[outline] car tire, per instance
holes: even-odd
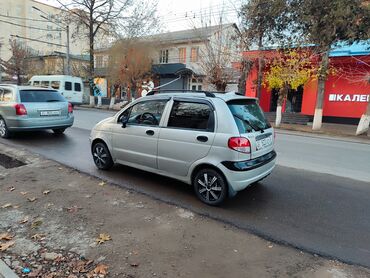
[[[3,138],[8,138],[12,135],[11,134],[8,128],[4,119],[0,116],[0,137]]]
[[[93,159],[95,164],[97,168],[103,170],[107,170],[113,167],[114,163],[108,148],[104,143],[100,142],[93,144],[92,151]]]
[[[64,133],[65,129],[53,129],[52,132],[53,130],[54,134],[58,135],[62,135]]]
[[[228,194],[228,185],[226,179],[217,171],[211,168],[205,168],[198,171],[194,177],[193,182],[193,186],[196,194],[199,199],[204,203],[208,205],[215,206],[220,205],[224,201]]]

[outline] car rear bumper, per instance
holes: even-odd
[[[275,166],[277,153],[273,151],[263,156],[259,157],[255,159],[245,161],[233,162],[226,161],[221,163],[218,167],[222,170],[229,184],[234,191],[240,191],[244,189],[253,183],[257,181],[262,179],[267,176],[271,173]]]
[[[7,122],[8,129],[11,131],[20,131],[37,130],[50,129],[63,128],[67,128],[72,126],[74,121],[74,115],[70,115],[63,118],[50,118],[40,119],[42,118],[37,119],[24,117],[24,118],[20,117],[16,117],[12,119],[8,119]]]

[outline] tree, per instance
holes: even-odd
[[[244,40],[249,47],[257,46],[260,53],[265,43],[275,43],[280,39],[282,39],[288,23],[286,14],[287,8],[286,0],[250,0],[247,4],[243,5],[241,9],[240,16],[242,20]],[[259,98],[261,94],[262,82],[263,76],[264,60],[261,53],[258,58],[257,90],[257,98]]]
[[[316,71],[313,61],[313,55],[309,50],[303,49],[295,49],[291,50],[279,50],[277,55],[269,60],[266,65],[268,69],[264,77],[264,85],[269,87],[271,89],[275,89],[279,90],[278,97],[278,103],[276,113],[276,119],[275,123],[277,127],[280,125],[282,116],[282,107],[284,100],[286,100],[288,93],[290,89],[295,90],[307,83],[312,78],[314,78]]]
[[[140,83],[151,75],[151,71],[153,62],[152,60],[153,54],[156,48],[154,43],[146,43],[145,41],[137,39],[124,39],[115,43],[111,48],[109,54],[109,60],[108,69],[109,75],[113,84],[122,84],[130,89],[131,96],[138,97],[137,90]]]
[[[141,12],[138,12],[138,7],[148,6],[145,1],[136,2],[133,0],[57,0],[62,7],[68,11],[70,15],[70,20],[74,20],[78,24],[84,25],[88,30],[87,34],[89,41],[89,68],[88,72],[90,84],[93,84],[94,74],[94,58],[95,40],[99,32],[119,34],[120,31],[128,33],[128,29],[124,30],[125,25],[137,34],[138,34],[137,28],[142,30],[144,21],[151,18],[156,9],[155,2],[150,10],[146,10],[142,9]],[[93,93],[93,89],[90,85],[90,104],[94,104]],[[121,28],[121,30],[117,30],[117,26]],[[127,22],[127,25],[126,25],[122,22]]]
[[[290,4],[290,16],[298,33],[307,38],[308,42],[313,43],[319,50],[321,54],[320,63],[318,74],[318,84],[316,104],[313,125],[313,130],[317,130],[321,128],[322,124],[322,116],[325,85],[327,79],[330,60],[329,59],[329,52],[332,46],[339,42],[350,44],[359,40],[369,38],[370,32],[370,22],[369,1],[357,0],[347,1],[349,0],[291,0]]]
[[[27,58],[31,56],[31,50],[14,39],[10,39],[10,49],[12,53],[12,57],[7,61],[0,59],[0,64],[1,68],[0,72],[5,72],[10,78],[16,77],[17,82],[18,86],[22,84],[23,80],[29,72],[29,64]]]

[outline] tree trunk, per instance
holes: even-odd
[[[93,84],[94,80],[94,29],[93,31],[94,26],[93,25],[92,12],[90,12],[89,33],[89,70],[88,75],[89,73],[89,78],[92,82]],[[90,86],[90,96],[93,96],[93,88],[94,87]]]
[[[367,108],[365,114],[362,115],[356,131],[356,135],[359,135],[367,133],[369,129],[370,119],[370,94],[368,97],[368,101]]]
[[[318,80],[317,96],[316,101],[315,111],[312,130],[320,130],[322,126],[323,103],[324,99],[325,89],[325,85],[327,78],[328,73],[327,73],[329,65],[329,52],[330,48],[327,48],[322,56]]]
[[[246,81],[248,77],[249,73],[251,69],[252,63],[247,58],[243,58],[241,70],[241,76],[239,80],[238,89],[239,94],[244,95],[246,94]]]
[[[263,67],[263,59],[261,54],[262,48],[262,36],[260,36],[258,46],[259,53],[258,60],[258,66],[257,83],[257,93],[256,97],[259,99],[260,99],[262,87]]]
[[[280,87],[279,93],[276,112],[275,126],[278,127],[280,126],[282,118],[282,106],[285,98],[286,98],[288,91],[288,86],[285,84],[281,89]]]

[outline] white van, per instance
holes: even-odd
[[[37,87],[49,88],[57,90],[70,102],[73,104],[82,104],[83,100],[83,91],[84,91],[82,79],[78,77],[76,77],[65,75],[37,75],[30,78],[29,85]]]

